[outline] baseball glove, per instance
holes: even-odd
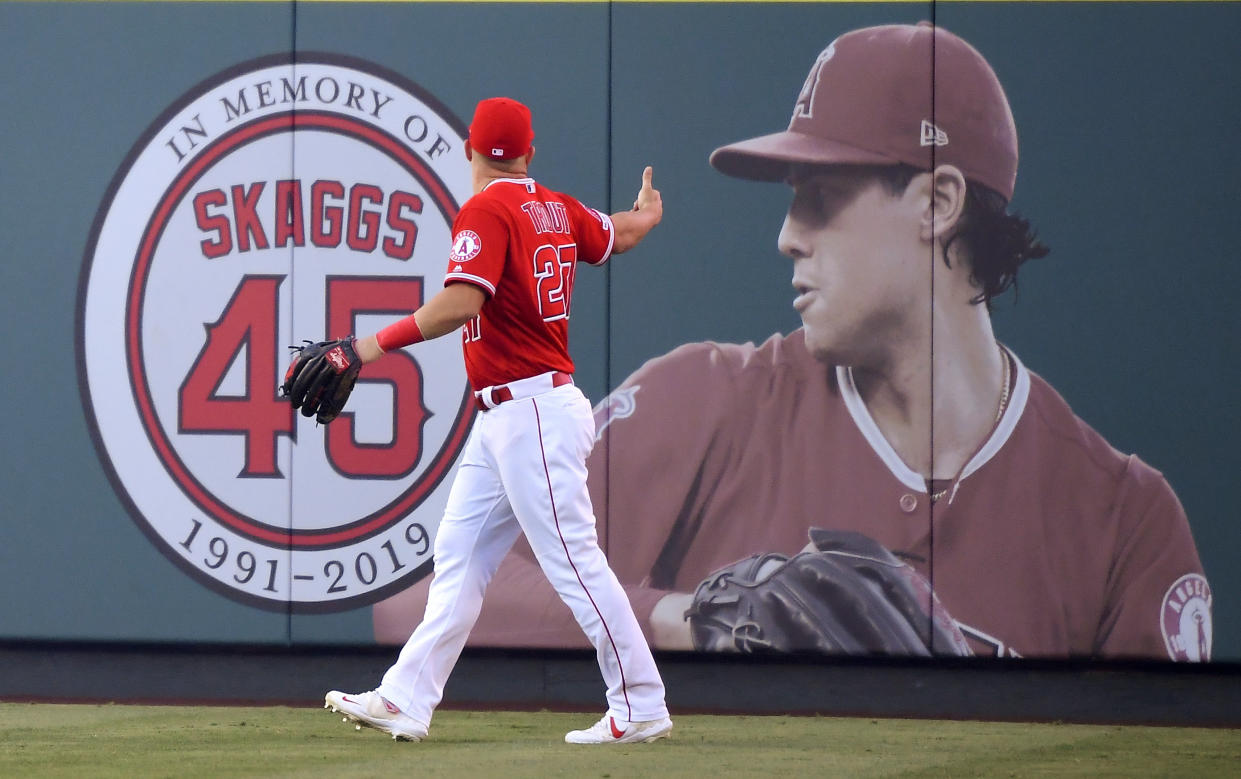
[[[291,346],[295,353],[281,386],[281,394],[289,399],[293,407],[300,410],[303,416],[316,418],[319,423],[326,424],[335,419],[343,408],[355,385],[362,363],[354,348],[354,338],[350,336],[343,339],[314,343],[306,341],[304,346]]]
[[[937,655],[962,656],[972,654],[954,620],[947,614],[922,576],[877,542],[861,533],[812,528],[809,533],[813,548],[793,556],[767,553],[746,558],[716,571],[699,585],[686,615],[696,649],[708,651],[767,652],[806,652],[924,656]]]

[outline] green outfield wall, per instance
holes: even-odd
[[[1236,246],[1241,196],[1241,2],[1054,2],[910,3],[0,2],[1,121],[0,126],[0,325],[8,336],[0,541],[0,639],[289,645],[383,643],[416,619],[403,596],[429,575],[434,531],[473,412],[455,337],[412,349],[362,378],[353,415],[323,428],[294,415],[274,394],[291,342],[372,329],[408,313],[442,285],[452,217],[470,193],[462,143],[476,101],[508,94],[533,108],[537,179],[605,212],[628,209],[647,164],[665,201],[664,221],[638,250],[577,276],[570,323],[579,387],[598,403],[648,361],[689,342],[758,343],[801,326],[777,238],[790,198],[788,187],[726,178],[707,163],[717,146],[784,129],[812,64],[837,35],[864,26],[930,20],[968,40],[991,63],[1008,96],[1020,139],[1020,165],[1013,204],[1053,251],[1028,265],[992,312],[996,335],[1117,450],[1135,454],[1164,475],[1184,509],[1208,585],[1144,606],[1176,657],[1174,616],[1192,600],[1212,660],[1241,661],[1241,532],[1236,497],[1241,470]],[[1009,551],[975,560],[978,590],[991,589],[1011,571]],[[1057,576],[1074,579],[1051,538],[1024,551]],[[627,552],[608,543],[618,524],[650,519],[610,515],[600,541],[614,559]],[[830,506],[806,507],[806,525],[831,524]],[[909,521],[935,523],[929,507]]]

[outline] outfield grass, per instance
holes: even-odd
[[[582,747],[563,744],[564,731],[592,724],[589,714],[439,711],[427,742],[397,742],[373,730],[358,731],[322,709],[277,707],[200,707],[0,703],[0,777],[386,777],[424,776],[437,777],[777,777],[830,776],[853,777],[1235,777],[1241,774],[1241,730],[790,717],[676,716],[672,738],[654,744],[613,747]]]

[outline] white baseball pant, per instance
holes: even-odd
[[[598,545],[594,516],[587,488],[585,460],[594,442],[595,428],[590,404],[573,383],[551,389],[551,373],[509,385],[515,398],[477,415],[435,539],[434,570],[424,617],[377,688],[380,694],[418,722],[428,726],[447,681],[481,609],[485,589],[518,536],[523,531],[544,572],[593,645],[607,690],[608,714],[620,720],[645,721],[668,716],[661,677],[627,597]]]

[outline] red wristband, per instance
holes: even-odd
[[[407,317],[376,332],[376,339],[380,349],[385,352],[424,341],[425,339],[416,321],[415,316],[411,314]]]

